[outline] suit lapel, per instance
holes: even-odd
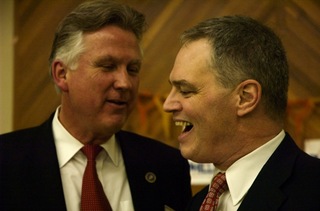
[[[192,200],[188,203],[187,208],[186,210],[188,211],[192,211],[199,210],[200,206],[201,208],[202,203],[207,195],[208,194],[209,186],[208,184],[207,186],[206,186],[193,196]]]
[[[292,172],[296,158],[298,154],[298,149],[294,142],[287,133],[285,138],[267,162],[258,175],[256,179],[250,188],[238,210],[241,211],[250,210],[273,211],[278,210],[281,205],[286,198],[285,194],[281,191],[281,186],[290,176]]]
[[[124,161],[129,184],[135,210],[148,210],[152,207],[164,206],[160,204],[159,200],[155,200],[156,196],[159,191],[157,191],[158,185],[153,180],[157,175],[157,169],[149,165],[149,157],[145,156],[143,150],[147,150],[140,143],[142,141],[131,140],[139,137],[135,137],[135,138],[123,131],[121,131],[116,134],[116,138],[121,148]]]
[[[28,171],[32,172],[28,179],[32,186],[34,193],[39,193],[39,198],[38,203],[42,204],[44,208],[45,207],[50,207],[57,210],[66,210],[63,190],[59,167],[57,157],[51,126],[52,122],[52,116],[50,119],[40,126],[39,126],[35,140],[36,140],[35,144],[31,146],[33,148],[29,151],[33,152],[28,161],[30,164],[30,166],[35,166],[37,167]]]

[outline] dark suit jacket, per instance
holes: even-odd
[[[286,136],[282,142],[267,162],[260,172],[252,185],[248,191],[238,210],[241,211],[296,211],[320,211],[320,160],[312,157],[308,155],[298,148],[290,136],[287,133]],[[208,186],[196,194],[190,203],[187,210],[198,211],[208,191]]]
[[[13,210],[15,211],[20,210],[48,210],[61,211],[66,209],[62,185],[54,141],[51,127],[52,117],[40,126],[22,130],[6,134],[0,136],[0,211]],[[167,205],[176,210],[183,210],[191,197],[189,166],[186,160],[182,158],[179,151],[164,144],[139,135],[123,131],[116,133],[116,138],[121,147],[131,191],[134,207],[136,211],[164,210],[164,206]],[[145,177],[151,173],[156,176],[155,183]]]

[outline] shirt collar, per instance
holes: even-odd
[[[241,202],[247,192],[253,183],[255,179],[267,161],[279,145],[285,136],[285,132],[282,130],[278,135],[268,142],[245,156],[238,160],[233,164],[226,170],[226,177],[230,193],[232,200],[234,206]],[[214,174],[217,174],[219,171],[219,169],[215,168]]]
[[[53,132],[59,165],[60,169],[61,168],[73,158],[80,150],[84,145],[70,134],[64,127],[60,122],[58,116],[60,107],[59,106],[56,110],[53,120],[52,125]],[[115,139],[115,135],[113,135],[109,140],[102,144],[101,145],[101,146],[107,153],[115,166],[118,166],[119,164],[120,148]]]
[[[115,136],[114,134],[109,140],[102,144],[101,145],[107,153],[115,166],[117,166],[119,165],[120,147],[116,141]]]

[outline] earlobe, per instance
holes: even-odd
[[[238,116],[243,116],[251,112],[256,108],[260,101],[261,97],[261,87],[260,83],[255,80],[250,79],[245,81],[238,85],[238,91],[239,99],[238,108],[237,112]]]
[[[67,76],[67,68],[62,61],[58,60],[54,60],[56,61],[53,61],[51,71],[53,72],[51,72],[53,80],[56,85],[61,91],[66,92],[68,89],[67,80],[66,82]]]

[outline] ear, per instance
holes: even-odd
[[[250,80],[246,80],[239,84],[237,88],[237,92],[239,96],[239,100],[237,108],[237,112],[238,116],[243,116],[251,112],[256,108],[260,101],[261,97],[261,87],[260,83],[255,80],[249,79]]]
[[[67,71],[68,71],[67,67],[62,61],[58,60],[54,60],[52,63],[51,70],[53,72],[51,72],[53,80],[56,85],[62,92],[66,92],[68,91],[67,76]]]

